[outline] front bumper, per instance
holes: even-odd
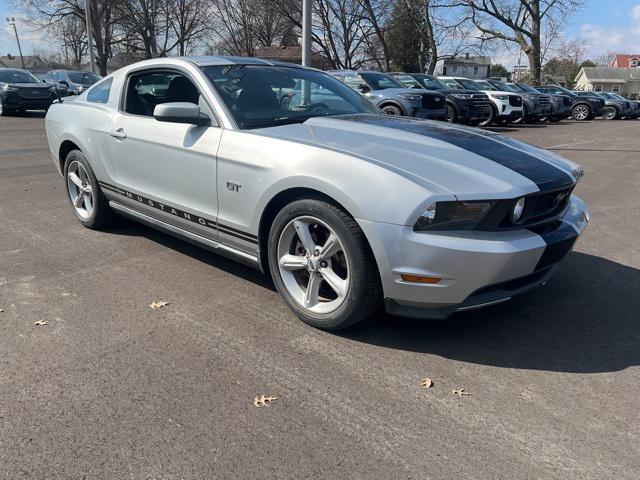
[[[446,108],[438,109],[426,109],[422,108],[414,107],[411,112],[413,117],[425,119],[436,120],[446,120]]]
[[[25,98],[13,93],[4,96],[3,98],[4,108],[13,110],[17,109],[32,110],[45,110],[53,103],[53,97],[39,98]]]
[[[413,231],[412,227],[357,220],[370,242],[379,267],[388,313],[417,318],[444,318],[459,310],[465,310],[502,302],[545,283],[569,252],[589,221],[589,214],[586,204],[577,196],[573,196],[562,217],[543,232],[535,233],[528,229],[494,232],[471,231],[426,233]],[[407,282],[401,278],[401,274],[435,277],[443,279],[438,284],[423,284]]]
[[[462,102],[455,104],[458,108],[459,119],[465,122],[483,121],[492,117],[492,110],[491,105],[487,100],[486,105],[480,106],[470,102]]]

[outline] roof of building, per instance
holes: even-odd
[[[23,56],[25,69],[37,73],[45,73],[51,70],[65,68],[65,65],[58,63],[49,61],[38,56]],[[0,67],[22,69],[22,61],[20,56],[15,56],[0,56]]]
[[[584,74],[588,80],[592,82],[596,81],[605,82],[615,82],[640,81],[640,69],[633,69],[621,67],[583,67],[576,78],[576,79],[580,77],[580,75]]]
[[[610,66],[613,67],[613,65],[617,65],[619,67],[622,65],[628,65],[630,60],[633,58],[639,59],[640,61],[640,54],[616,54],[610,63]]]
[[[487,56],[470,56],[469,55],[462,57],[456,57],[445,59],[443,63],[464,63],[478,65],[491,65],[491,57]]]

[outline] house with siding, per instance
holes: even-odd
[[[640,54],[616,54],[608,66],[615,68],[640,68]]]
[[[640,68],[614,67],[583,67],[575,78],[575,89],[584,91],[609,92],[619,93],[627,98],[634,99],[640,98]]]
[[[449,76],[464,77],[474,79],[481,79],[491,77],[491,57],[485,56],[471,56],[467,53],[464,57],[457,57],[445,59],[443,62],[442,72],[443,76]]]

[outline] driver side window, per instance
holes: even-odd
[[[124,111],[133,115],[152,116],[156,105],[171,102],[187,102],[200,105],[200,93],[191,80],[181,73],[174,71],[160,71],[156,70],[131,75],[127,84]]]

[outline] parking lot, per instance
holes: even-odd
[[[494,128],[504,134],[550,149],[581,164],[587,173],[575,192],[590,204],[592,224],[549,285],[499,306],[458,314],[445,321],[415,321],[379,314],[375,319],[338,334],[321,332],[303,324],[287,308],[269,282],[256,271],[127,220],[104,232],[85,230],[75,218],[48,151],[42,115],[29,112],[28,116],[0,118],[0,479],[59,479],[360,478],[391,479],[637,479],[640,466],[640,208],[640,121],[596,121]],[[278,398],[265,407],[256,409],[253,398],[264,393]],[[148,304],[161,299],[171,303],[153,311]],[[420,387],[425,375],[435,383],[428,391]],[[454,397],[451,389],[464,388],[470,396]]]

